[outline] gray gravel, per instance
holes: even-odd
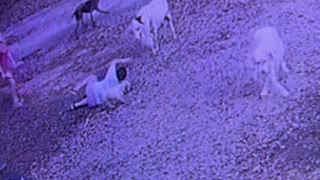
[[[36,51],[22,59],[26,64],[15,73],[19,83],[19,91],[25,99],[24,109],[11,109],[8,88],[3,85],[0,90],[1,97],[0,118],[0,161],[6,162],[7,166],[0,174],[0,178],[12,173],[19,173],[31,179],[298,179],[320,179],[320,129],[319,125],[320,109],[319,81],[320,77],[319,41],[316,29],[319,29],[319,3],[311,0],[266,1],[260,2],[253,1],[244,5],[237,1],[227,6],[220,2],[186,0],[188,1],[170,1],[173,18],[179,38],[174,41],[169,27],[161,28],[161,53],[155,57],[150,50],[128,40],[122,33],[140,5],[115,11],[111,17],[98,16],[99,27],[94,30],[89,26],[78,42],[71,33],[53,47]],[[275,93],[261,100],[258,95],[263,85],[250,79],[250,70],[246,65],[250,48],[249,30],[267,25],[276,26],[286,46],[286,60],[291,73],[282,75],[281,81],[291,94],[287,99]],[[133,90],[127,95],[125,104],[118,103],[115,109],[84,108],[71,112],[67,111],[70,103],[78,100],[66,90],[89,74],[104,74],[107,70],[102,66],[112,59],[132,56],[136,61],[129,66],[129,78],[133,85]]]

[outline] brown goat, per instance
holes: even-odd
[[[99,2],[99,0],[89,0],[85,2],[78,5],[72,16],[72,17],[75,16],[77,23],[75,32],[76,34],[77,40],[78,38],[78,30],[80,22],[80,20],[83,25],[83,14],[86,13],[90,13],[90,17],[93,25],[95,28],[95,23],[94,21],[92,12],[95,10],[101,13],[108,14],[110,12],[101,10],[98,6]]]

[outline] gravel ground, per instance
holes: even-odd
[[[161,28],[161,53],[157,56],[153,56],[150,50],[128,39],[122,33],[143,1],[133,6],[115,11],[108,17],[99,16],[98,21],[99,26],[95,29],[89,26],[84,30],[78,42],[71,33],[74,27],[70,27],[70,33],[53,47],[36,51],[21,59],[26,63],[16,73],[19,91],[25,99],[24,109],[11,109],[8,87],[2,85],[0,91],[0,128],[0,160],[7,162],[8,166],[0,174],[0,178],[15,173],[21,174],[31,179],[298,179],[320,179],[320,166],[319,87],[320,72],[319,49],[316,29],[319,29],[319,12],[320,4],[310,0],[265,1],[259,4],[255,1],[245,4],[235,1],[228,6],[220,2],[188,0],[184,1],[170,1],[174,23],[178,34],[178,40],[172,40],[172,33],[169,27]],[[275,93],[260,100],[259,95],[262,85],[250,79],[250,68],[246,67],[250,45],[249,30],[271,24],[277,28],[286,46],[286,60],[291,73],[282,75],[282,82],[291,94],[287,99]],[[68,93],[68,89],[91,73],[102,76],[106,71],[103,65],[115,58],[132,56],[136,61],[129,66],[129,79],[133,84],[133,90],[127,95],[125,104],[119,104],[113,109],[93,108],[82,108],[72,112],[68,111],[70,103],[80,99]],[[26,17],[28,13],[20,16]]]

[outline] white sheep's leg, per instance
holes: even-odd
[[[276,89],[280,91],[280,92],[283,96],[287,97],[289,94],[288,90],[283,87],[279,82],[276,77],[274,73],[271,78],[272,78],[271,81],[273,85],[274,85]]]
[[[154,55],[157,55],[157,52],[155,48],[152,48],[152,51]]]
[[[155,36],[153,32],[148,32],[146,35],[146,44],[152,48],[152,51],[154,55],[157,55],[157,50],[156,45]]]
[[[260,94],[261,97],[263,97],[267,95],[268,95],[269,87],[269,78],[267,77],[266,81],[265,81],[263,89]]]
[[[289,71],[289,70],[283,56],[279,55],[276,55],[272,57],[276,59],[275,60],[278,64],[279,62],[280,67],[279,70],[281,68],[284,72],[288,73]]]
[[[289,71],[288,67],[287,66],[285,61],[282,61],[281,63],[281,67],[284,72],[288,73]]]
[[[168,12],[166,16],[166,18],[168,21],[173,34],[173,38],[176,39],[177,37],[175,29],[173,23],[172,16],[170,12]]]
[[[156,55],[160,48],[159,47],[158,37],[158,33],[156,28],[155,27],[152,31],[153,38],[153,42],[154,48],[153,46],[154,50],[154,54]]]

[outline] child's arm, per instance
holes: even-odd
[[[132,62],[132,58],[125,58],[123,59],[115,59],[107,63],[106,65],[107,69],[109,66],[114,66],[119,63],[127,63]]]
[[[115,59],[110,63],[114,64],[123,63],[127,63],[132,61],[132,58],[126,58],[122,59]]]
[[[107,73],[105,77],[105,79],[116,79],[117,82],[116,75],[116,65],[119,63],[127,63],[132,62],[132,58],[125,58],[123,59],[115,59],[108,63],[107,66],[107,67],[110,66],[108,69]]]

